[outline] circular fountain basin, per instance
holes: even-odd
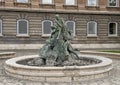
[[[65,66],[57,67],[53,66],[49,67],[36,66],[32,66],[24,65],[17,63],[18,62],[22,60],[30,59],[32,58],[36,58],[39,56],[37,55],[32,55],[28,56],[24,56],[10,59],[5,62],[5,70],[8,75],[18,78],[24,79],[37,81],[44,82],[76,82],[88,80],[92,79],[96,79],[105,77],[110,75],[110,72],[112,68],[112,60],[110,59],[99,56],[83,55],[79,55],[85,58],[92,59],[90,60],[94,59],[93,60],[95,59],[100,61],[102,61],[96,64],[81,66]]]

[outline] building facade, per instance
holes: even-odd
[[[35,47],[34,45],[44,44],[47,38],[48,39],[49,38],[51,31],[50,26],[54,25],[55,19],[55,15],[58,14],[65,20],[65,23],[69,29],[73,31],[74,39],[73,37],[72,44],[75,44],[76,47],[81,48],[120,48],[120,0],[0,0],[0,44],[2,48],[0,49],[7,48],[16,48],[23,46],[23,48],[27,45],[28,47],[32,45]]]

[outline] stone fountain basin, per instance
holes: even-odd
[[[71,66],[55,67],[46,67],[30,66],[24,65],[16,63],[17,62],[22,60],[34,58],[39,56],[37,55],[29,55],[31,56],[26,56],[18,57],[10,59],[5,62],[5,72],[9,75],[17,78],[30,80],[44,82],[76,82],[88,80],[92,79],[96,79],[105,77],[110,75],[110,71],[112,68],[112,60],[110,59],[99,56],[83,55],[81,56],[83,57],[91,59],[97,59],[103,61],[97,64],[84,66]]]

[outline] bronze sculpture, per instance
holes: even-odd
[[[56,15],[55,25],[51,27],[51,31],[52,30],[50,39],[48,39],[46,43],[39,51],[39,58],[29,62],[29,64],[38,65],[39,65],[42,66],[40,65],[54,66],[72,65],[74,64],[77,59],[78,62],[79,58],[79,57],[72,47],[71,44],[72,34],[71,30],[65,26],[63,19],[58,16],[60,15]]]

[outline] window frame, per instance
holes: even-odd
[[[53,2],[51,3],[43,3],[43,0],[41,0],[41,4],[46,4],[44,5],[49,4],[51,4],[49,5],[54,4],[54,0],[50,0]]]
[[[107,0],[107,6],[110,7],[119,7],[119,0],[116,1],[116,6],[110,6],[109,1],[111,0]]]
[[[44,24],[43,26],[44,22],[48,21],[51,22],[51,26],[53,26],[53,21],[49,20],[43,20],[42,23],[42,36],[45,36],[43,37],[47,36],[46,37],[51,36],[51,32],[50,34],[44,34]]]
[[[1,18],[0,20],[1,26],[0,27],[1,27],[0,31],[1,29],[0,36],[4,36],[2,35],[3,25]]]
[[[19,1],[15,0],[16,3],[29,3],[29,0],[26,1],[28,2],[21,2],[23,1],[17,2]]]
[[[108,36],[110,37],[114,37],[118,36],[118,23],[116,22],[109,22],[108,25]],[[111,23],[115,23],[116,25],[116,31],[115,29],[116,33],[117,34],[110,34],[110,26],[109,28],[110,24]]]
[[[89,0],[87,0],[87,6],[93,7],[97,7],[98,5],[98,0],[96,0],[96,5],[89,5]]]
[[[67,5],[66,0],[64,0],[64,5],[73,6],[77,5],[77,0],[74,0],[75,4],[68,4]]]
[[[17,20],[17,36],[29,36],[29,21],[25,19],[21,19]],[[27,23],[27,32],[28,33],[24,34],[19,33],[19,21],[26,21]]]
[[[69,22],[73,22],[74,23],[73,30],[73,36],[76,36],[76,31],[75,33],[76,25],[75,21],[69,20],[65,22],[66,28],[67,26],[68,21]]]
[[[98,30],[97,26],[97,22],[95,21],[89,21],[87,24],[87,36],[90,37],[88,36],[93,37],[97,37],[97,30]],[[95,34],[89,34],[89,23],[90,23],[93,22],[95,23]]]

